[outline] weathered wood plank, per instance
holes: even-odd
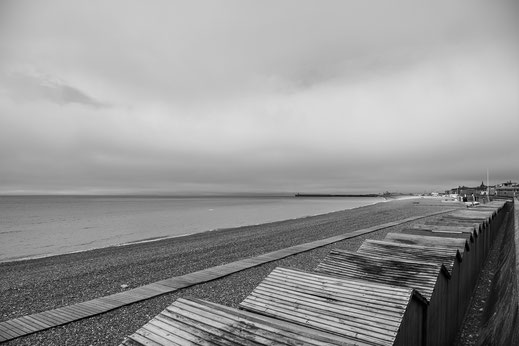
[[[56,317],[58,320],[63,321],[64,321],[76,318],[69,312],[62,310],[62,308],[57,308],[55,309],[54,309],[46,311],[48,313]]]
[[[157,321],[154,319],[144,326],[143,329],[150,334],[145,335],[150,339],[163,345],[170,343],[174,343],[190,345],[208,345],[207,341],[202,340],[204,339],[194,337],[188,333],[179,328],[174,328],[171,333],[161,328],[160,323],[157,326]]]
[[[173,291],[171,287],[165,286],[158,283],[152,283],[147,285],[144,287],[149,287],[157,291],[157,292],[168,293],[172,292]]]
[[[171,342],[175,344],[220,345],[271,345],[275,344],[292,345],[299,344],[320,346],[331,345],[350,345],[353,341],[342,337],[309,329],[304,327],[258,315],[252,314],[246,311],[242,311],[195,299],[186,299],[180,298],[139,330],[125,340],[124,345],[130,345],[129,340],[137,340],[137,344],[142,344],[149,339],[161,345]]]
[[[90,308],[94,311],[98,313],[101,313],[109,311],[115,308],[114,307],[114,306],[110,304],[110,305],[99,301],[96,299],[94,300],[88,301],[80,303],[79,304]]]
[[[360,279],[378,283],[404,287],[413,288],[417,290],[429,301],[432,295],[438,277],[442,272],[442,265],[431,263],[392,259],[388,259],[371,255],[367,255],[360,253],[352,253],[347,251],[335,249],[320,263],[316,269],[319,272],[352,279]]]
[[[462,260],[458,247],[443,247],[439,246],[433,247],[426,246],[414,243],[409,243],[409,239],[397,236],[395,239],[390,238],[384,241],[369,240],[364,242],[357,252],[370,254],[387,258],[401,259],[415,261],[430,263],[442,263],[448,270],[451,274],[456,259],[461,262]]]
[[[255,324],[259,323],[264,330],[270,334],[273,334],[277,338],[277,334],[285,337],[289,344],[292,344],[294,340],[300,340],[306,344],[318,345],[322,346],[329,345],[342,345],[349,344],[350,340],[343,339],[337,336],[315,330],[311,330],[303,326],[301,326],[260,315],[254,315],[244,311],[230,308],[213,303],[204,301],[196,300],[197,303],[207,306],[209,308],[217,310],[219,314],[224,314],[224,316],[233,319],[237,322],[242,323],[246,325],[251,322]]]
[[[310,274],[308,279],[298,277],[293,274],[288,281],[285,275],[277,277],[278,271],[273,271],[270,275],[268,280],[263,280],[262,285],[269,285],[276,286],[276,289],[282,290],[285,289],[291,293],[295,289],[300,289],[303,287],[315,294],[323,297],[327,299],[331,299],[335,297],[345,301],[351,300],[352,303],[362,303],[363,306],[369,307],[372,299],[376,299],[377,304],[372,307],[382,307],[396,312],[400,310],[401,306],[406,304],[409,296],[409,291],[396,290],[392,287],[385,285],[378,285],[378,289],[365,285],[366,281],[349,280],[347,285],[343,281],[339,281],[334,277],[329,277],[329,281],[312,280]],[[387,290],[383,289],[387,286]]]
[[[33,332],[39,331],[47,328],[42,328],[42,326],[36,323],[35,324],[33,320],[28,319],[24,316],[12,320],[12,321],[22,325],[26,328],[30,329]]]
[[[153,341],[138,333],[134,333],[126,338],[121,345],[128,346],[138,346],[142,345],[147,346],[164,346],[164,344],[158,343]],[[179,346],[182,344],[171,342],[168,346],[170,345],[173,346]]]
[[[444,226],[422,225],[414,225],[411,227],[402,229],[402,233],[415,234],[415,235],[430,236],[448,237],[465,238],[468,242],[470,247],[475,242],[476,236],[473,228],[468,227],[463,227],[464,229],[459,228],[455,227]]]
[[[309,312],[306,308],[301,312],[296,309],[287,308],[287,305],[282,302],[268,301],[263,301],[259,298],[255,297],[250,298],[239,305],[248,310],[276,317],[280,319],[314,328],[320,330],[351,338],[356,338],[365,342],[379,344],[392,344],[389,332],[385,334],[376,334],[372,335],[359,329],[355,329],[354,326],[342,324],[338,318],[336,321],[324,318],[326,311],[321,311],[317,313]]]
[[[60,312],[68,314],[75,320],[81,319],[86,317],[91,316],[91,313],[85,310],[80,307],[73,305],[69,306],[68,306],[60,308],[59,309]]]
[[[0,322],[0,338],[2,338],[1,341],[5,341],[9,340],[13,338],[16,338],[20,336],[20,333],[12,330],[6,323]]]
[[[29,334],[33,332],[32,329],[26,327],[22,324],[18,323],[18,319],[12,319],[14,320],[3,321],[2,324],[3,325],[11,332],[17,334],[18,336],[26,334]]]
[[[62,323],[62,319],[50,314],[46,311],[38,313],[37,313],[30,316],[34,316],[34,317],[49,323],[49,324],[53,324],[53,326],[59,325]]]
[[[336,301],[331,307],[328,299],[314,295],[310,292],[306,291],[302,289],[298,290],[293,289],[289,290],[274,286],[275,290],[270,289],[265,285],[257,288],[252,297],[270,302],[281,301],[286,304],[294,307],[303,306],[312,311],[327,311],[329,316],[334,316],[351,322],[359,327],[369,328],[370,325],[377,327],[379,324],[373,321],[378,320],[383,321],[383,325],[398,327],[403,314],[401,306],[399,311],[389,311],[381,309],[379,304],[377,305],[375,300],[370,301],[372,306],[378,306],[379,309],[373,308],[366,308],[365,310],[363,305],[356,304],[351,301]]]
[[[217,343],[223,345],[245,345],[270,344],[273,340],[266,338],[257,328],[254,332],[250,332],[247,328],[240,329],[235,327],[236,323],[234,320],[228,320],[218,314],[216,318],[212,319],[213,314],[199,314],[198,317],[196,311],[183,310],[179,314],[173,315],[168,312],[161,314],[152,320],[149,324],[156,324],[163,323],[164,328],[169,328],[168,330],[175,330],[175,333],[189,340],[201,345],[211,345]],[[182,322],[179,322],[179,316],[183,316]],[[186,318],[185,315],[192,315],[190,319]]]
[[[46,329],[52,327],[53,327],[53,325],[49,323],[44,321],[40,321],[40,320],[34,317],[30,316],[24,316],[19,318],[30,323],[40,330]]]
[[[30,315],[28,316],[24,316],[24,318],[32,321],[36,324],[40,326],[40,328],[45,329],[47,329],[55,326],[54,323],[52,323],[46,320],[41,318],[37,315]]]
[[[239,305],[243,308],[263,314],[329,332],[356,338],[362,342],[391,343],[395,338],[407,305],[411,298],[413,290],[408,288],[399,288],[404,297],[389,294],[384,298],[371,296],[369,292],[364,291],[363,302],[357,300],[355,296],[351,296],[347,286],[352,281],[282,268],[277,268]],[[385,285],[367,284],[373,286],[378,286],[382,291]],[[313,278],[320,277],[322,282],[318,284]],[[396,298],[400,299],[400,303],[394,302]],[[389,290],[399,290],[395,286]],[[393,310],[385,309],[389,305]],[[365,300],[369,302],[366,308]]]
[[[440,249],[458,249],[458,251],[463,252],[470,249],[470,246],[467,242],[465,238],[458,238],[438,237],[433,235],[425,237],[421,235],[416,235],[401,233],[389,233],[385,236],[387,240],[398,241],[408,244],[413,245],[421,245],[424,247],[432,247]]]
[[[96,310],[83,304],[79,304],[79,303],[70,306],[72,311],[77,311],[87,315],[88,316],[94,315],[99,313],[99,310]]]

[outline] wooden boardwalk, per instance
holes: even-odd
[[[295,246],[215,267],[202,270],[181,276],[174,277],[118,293],[75,304],[0,322],[0,342],[2,342],[47,329],[97,315],[130,304],[148,299],[164,294],[173,292],[190,286],[207,282],[244,270],[293,255],[331,244],[340,241],[432,216],[448,213],[456,209],[449,210],[421,215],[379,225],[316,241]]]

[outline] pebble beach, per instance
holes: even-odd
[[[97,298],[158,281],[296,245],[414,216],[461,207],[456,203],[445,203],[438,199],[419,198],[397,200],[328,214],[258,225],[199,233],[188,236],[108,248],[31,260],[0,263],[0,295],[2,299],[0,310],[1,321]],[[179,297],[190,296],[229,306],[236,307],[277,265],[305,270],[313,270],[333,247],[355,251],[365,239],[383,239],[388,232],[397,232],[411,224],[404,224],[349,239],[240,272],[219,279],[123,307],[106,313],[10,341],[5,345],[118,345],[124,338],[139,328]]]

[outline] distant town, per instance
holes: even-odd
[[[498,184],[491,186],[492,185],[486,186],[483,181],[479,186],[474,187],[460,186],[447,190],[442,194],[437,192],[433,192],[427,195],[442,197],[447,197],[463,199],[467,199],[470,201],[479,201],[485,199],[501,199],[514,198],[515,196],[519,196],[519,184],[510,180],[504,183]]]
[[[439,192],[409,194],[387,191],[382,193],[366,194],[330,194],[308,193],[296,193],[294,197],[380,197],[389,198],[407,195],[423,196],[442,197],[467,202],[467,201],[476,202],[492,199],[503,199],[514,198],[515,196],[519,196],[519,183],[513,182],[511,180],[504,183],[497,184],[492,186],[486,186],[483,181],[479,186],[471,187],[463,185],[444,191],[443,193]]]

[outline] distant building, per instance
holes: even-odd
[[[519,196],[519,184],[517,183],[513,183],[512,181],[508,181],[508,182],[496,186],[496,196],[499,198],[512,198],[515,196]]]
[[[479,201],[479,200],[487,197],[487,193],[492,198],[512,198],[515,196],[519,196],[519,184],[509,181],[508,182],[496,185],[497,186],[487,186],[482,182],[480,186],[474,187],[461,186],[445,191],[446,194],[452,195],[457,195],[461,198],[466,197],[468,201]],[[471,197],[474,196],[474,199]]]
[[[450,195],[457,195],[462,198],[466,197],[468,201],[478,201],[481,199],[486,197],[488,190],[486,185],[482,182],[480,186],[474,187],[461,186],[445,191]]]

